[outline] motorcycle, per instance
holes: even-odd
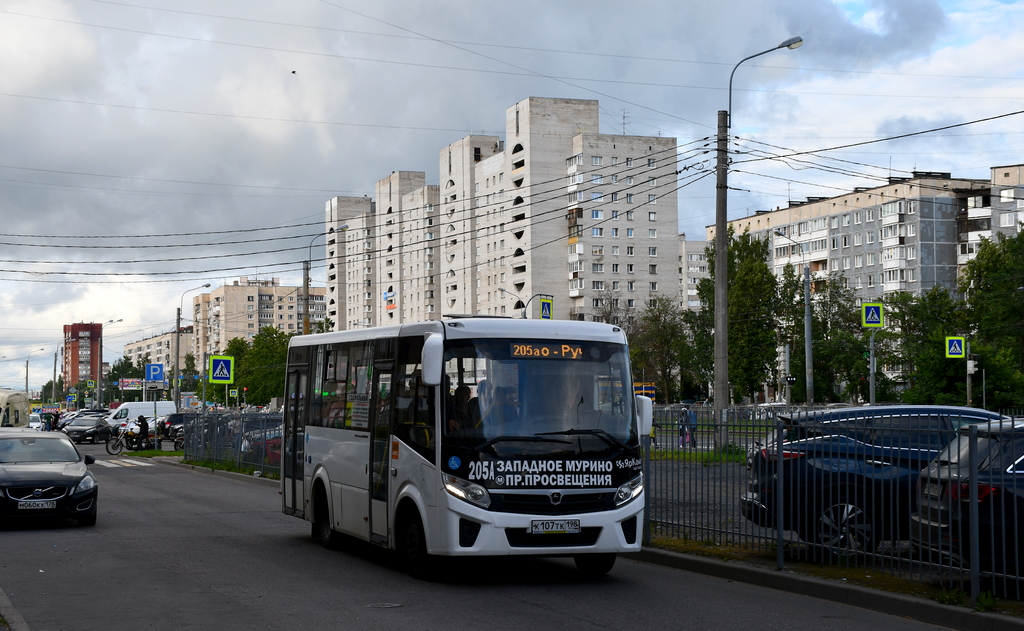
[[[184,425],[180,425],[174,432],[173,447],[174,451],[182,451],[184,448],[185,439],[184,434]]]
[[[150,432],[140,446],[139,435],[140,428],[137,422],[133,421],[124,427],[116,436],[112,436],[106,443],[106,451],[111,455],[118,455],[126,449],[130,451],[134,451],[155,449],[155,442],[153,434]]]

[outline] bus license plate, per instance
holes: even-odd
[[[56,500],[48,500],[46,501],[18,501],[18,509],[51,509],[56,508]]]
[[[536,520],[532,521],[531,534],[577,534],[581,532],[580,519],[570,519],[566,520]]]

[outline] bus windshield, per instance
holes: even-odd
[[[608,453],[638,446],[629,367],[628,349],[625,345],[602,342],[502,338],[447,341],[445,354],[443,446],[488,451],[499,457],[586,454]]]

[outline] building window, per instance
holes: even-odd
[[[603,201],[603,193],[601,192],[591,192],[591,201],[594,202],[598,202]]]
[[[657,274],[657,266],[656,264],[652,264],[650,265],[649,266],[649,273],[652,274]]]
[[[657,219],[657,212],[655,211],[651,211],[647,214],[649,215],[649,221],[656,221]]]
[[[654,247],[649,247],[649,256],[654,257],[658,255],[657,251],[657,247],[656,246]]]
[[[630,204],[634,203],[633,198],[633,194],[627,192],[626,197],[626,204]]]
[[[592,156],[591,159],[591,165],[594,166],[602,166],[603,162],[603,157],[601,156]]]
[[[597,290],[603,290],[604,288],[604,281],[600,281],[594,280],[596,281],[592,281],[592,289]]]
[[[603,237],[603,228],[598,227],[594,227],[593,229],[592,227],[592,233],[591,233],[593,237]]]
[[[603,263],[592,263],[592,272],[597,273],[603,273],[604,269],[604,267]]]
[[[591,174],[591,183],[594,184],[599,184],[603,183],[603,176],[600,174]]]
[[[591,213],[591,218],[594,219],[603,219],[603,210],[592,210]]]
[[[656,195],[652,194],[648,194],[648,203],[651,204],[656,204],[656,199],[657,199]]]
[[[652,281],[649,285],[650,291],[654,292],[657,291],[658,287],[658,283],[656,281]]]
[[[656,160],[653,158],[648,158],[647,161],[647,166],[650,168],[655,168],[656,166]]]
[[[657,238],[657,229],[649,229],[649,238]]]

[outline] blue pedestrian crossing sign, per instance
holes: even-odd
[[[164,382],[164,369],[163,364],[145,364],[145,380],[153,382]]]
[[[945,358],[957,358],[962,359],[966,357],[966,353],[965,338],[963,337],[951,336],[953,337],[945,337]]]
[[[211,356],[209,359],[208,374],[208,382],[214,384],[231,384],[234,380],[234,358],[230,356]]]
[[[552,319],[552,305],[553,303],[552,299],[546,298],[542,298],[540,301],[540,319]]]
[[[882,328],[884,325],[883,303],[862,303],[862,327],[869,328]]]

